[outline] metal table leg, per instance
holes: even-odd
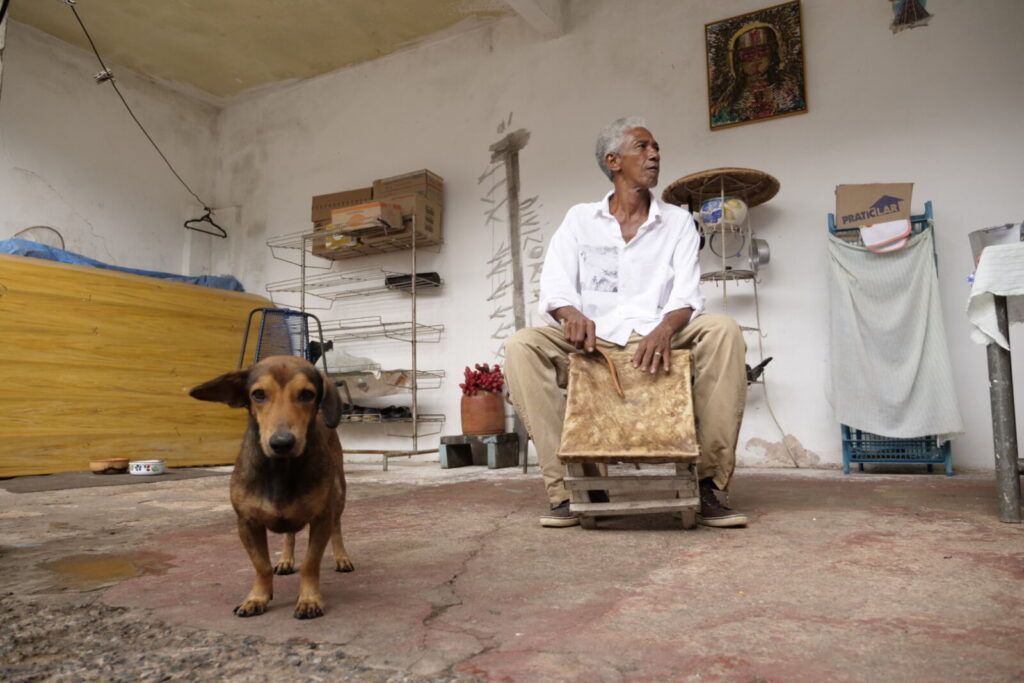
[[[999,500],[999,515],[1002,522],[1021,524],[1021,493],[1016,430],[1011,359],[1010,352],[996,343],[990,343],[987,348],[996,478]],[[1000,331],[1009,341],[1007,306],[1006,296],[994,296],[997,323]]]

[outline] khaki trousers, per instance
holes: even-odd
[[[672,349],[689,349],[693,357],[693,398],[698,440],[701,452],[697,467],[701,479],[711,477],[721,491],[727,488],[735,466],[735,452],[746,399],[745,343],[738,324],[726,315],[704,314],[693,319],[672,338]],[[565,467],[555,455],[560,443],[566,404],[564,390],[568,380],[568,355],[577,349],[566,341],[560,328],[547,326],[520,329],[505,344],[505,375],[513,405],[534,441],[549,500],[554,505],[570,498],[564,484]],[[626,348],[634,350],[642,337],[634,334]],[[598,345],[606,349],[621,348],[599,338]],[[596,467],[588,465],[588,475],[597,475]]]

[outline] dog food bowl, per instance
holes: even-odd
[[[129,469],[129,460],[126,458],[109,458],[90,461],[89,466],[91,471],[96,474],[101,474],[124,473]]]
[[[157,475],[165,473],[166,470],[164,460],[138,460],[129,462],[129,473],[133,475]]]

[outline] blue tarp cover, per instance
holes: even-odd
[[[165,279],[178,282],[241,292],[245,289],[234,276],[188,276],[116,266],[57,248],[23,239],[0,240],[0,254],[7,254],[32,257],[72,264],[89,266],[140,275]]]

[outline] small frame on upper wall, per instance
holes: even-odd
[[[799,0],[789,2],[711,23],[705,24],[710,126],[711,130],[807,112],[802,36],[801,8]]]
[[[932,16],[925,8],[926,0],[890,0],[893,4],[894,18],[890,26],[892,33],[927,25]]]

